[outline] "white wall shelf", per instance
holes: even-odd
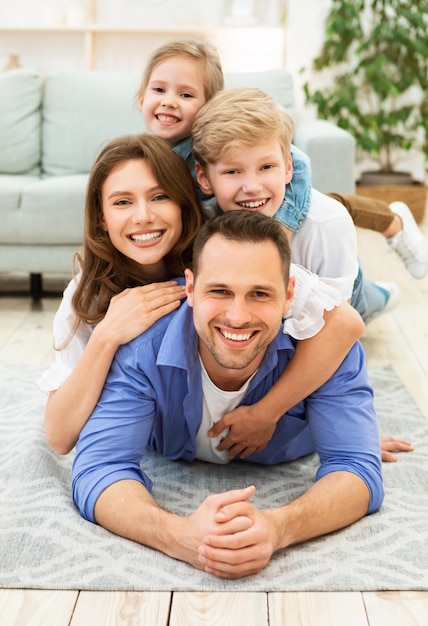
[[[285,65],[285,35],[283,26],[269,26],[252,23],[241,27],[225,24],[216,24],[211,27],[199,24],[155,25],[136,25],[103,23],[103,16],[97,17],[98,4],[96,0],[86,0],[85,11],[81,24],[34,24],[8,23],[2,18],[0,28],[0,64],[2,54],[6,55],[4,65],[9,54],[17,54],[23,64],[42,65],[48,59],[50,69],[55,66],[55,51],[61,42],[63,49],[58,52],[57,63],[62,62],[77,69],[141,69],[145,59],[152,50],[163,42],[179,37],[207,38],[217,46],[223,61],[223,48],[229,48],[231,57],[240,55],[250,69],[258,69],[255,64],[263,46],[268,46],[276,54],[276,67]],[[237,70],[232,66],[225,65],[225,70]],[[254,46],[256,40],[258,45]]]

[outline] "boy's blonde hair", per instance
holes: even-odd
[[[282,149],[286,164],[290,157],[290,149],[294,127],[293,119],[283,108],[279,106],[271,96],[257,88],[238,87],[219,93],[203,106],[196,116],[192,130],[193,138],[193,151],[195,159],[203,166],[218,162],[225,156],[246,147],[250,147],[277,137]]]
[[[187,57],[200,62],[203,79],[206,100],[211,99],[216,93],[224,88],[224,77],[220,59],[217,49],[211,43],[192,40],[178,40],[180,41],[171,42],[164,44],[155,51],[149,60],[143,74],[139,90],[137,95],[138,101],[142,101],[153,71],[159,63],[173,57]]]

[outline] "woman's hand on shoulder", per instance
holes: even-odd
[[[158,283],[153,283],[139,287],[126,289],[112,298],[104,319],[99,323],[94,332],[102,332],[106,340],[110,340],[118,346],[127,343],[148,329],[158,320],[178,307],[181,300],[185,298],[185,291],[183,286],[174,281]]]

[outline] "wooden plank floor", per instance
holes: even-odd
[[[396,592],[308,593],[184,593],[88,592],[3,589],[0,593],[0,625],[8,626],[194,626],[344,626],[426,626],[428,622],[428,592]],[[366,330],[363,340],[369,366],[393,365],[424,413],[428,416],[428,277],[418,281],[410,277],[394,254],[388,253],[383,238],[371,232],[359,230],[360,257],[367,277],[380,280],[396,280],[402,292],[402,301],[396,310],[373,321]],[[52,317],[58,305],[58,299],[44,299],[39,306],[34,306],[28,297],[1,297],[1,290],[10,289],[12,278],[0,276],[0,363],[48,364],[52,358],[51,337]],[[428,220],[426,216],[423,228],[428,236]]]

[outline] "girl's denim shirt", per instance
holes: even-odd
[[[311,199],[311,166],[309,157],[302,151],[292,144],[291,147],[291,152],[293,164],[293,173],[291,182],[285,188],[285,195],[280,207],[274,215],[276,219],[293,232],[298,232],[306,218],[310,207]],[[174,147],[174,151],[183,158],[195,181],[196,181],[196,175],[195,160],[192,153],[193,145],[193,140],[191,136],[181,141]],[[198,194],[206,212],[210,216],[221,213],[221,211],[217,205],[213,206],[214,197],[203,194],[198,185]]]
[[[193,137],[187,137],[180,142],[174,146],[173,150],[180,156],[182,157],[185,162],[195,181],[197,186],[198,196],[203,206],[204,206],[207,201],[212,200],[214,196],[207,195],[202,191],[197,183],[196,178],[196,172],[195,161],[192,150],[193,150]]]
[[[194,179],[196,180],[195,160],[192,153],[193,147],[193,139],[191,136],[182,140],[174,146],[173,150],[180,156],[182,157],[186,164]]]

